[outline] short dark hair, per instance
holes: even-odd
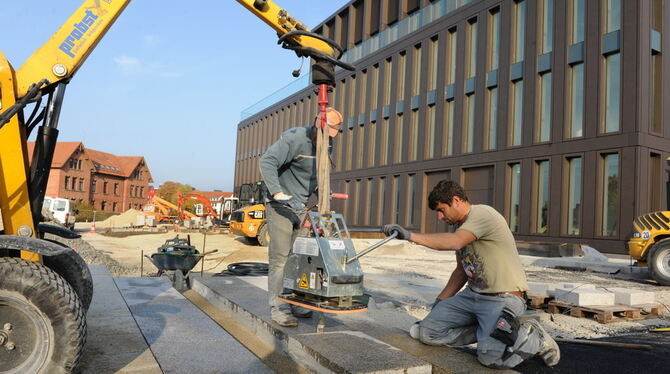
[[[438,203],[444,203],[451,207],[453,197],[455,196],[459,197],[463,201],[469,201],[462,187],[456,182],[446,179],[439,182],[433,189],[429,195],[428,200],[430,210],[436,210]]]

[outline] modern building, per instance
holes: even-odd
[[[668,116],[670,81],[663,79],[669,63],[661,51],[670,49],[670,40],[662,37],[670,12],[662,0],[461,0],[357,0],[348,3],[314,29],[346,47],[344,60],[356,66],[356,72],[339,70],[331,102],[346,117],[344,133],[337,139],[334,153],[333,190],[350,193],[350,201],[332,204],[334,209],[344,213],[349,226],[377,226],[394,221],[416,230],[431,232],[447,229],[427,206],[427,194],[438,181],[447,177],[463,184],[473,202],[490,204],[505,216],[518,241],[553,243],[585,243],[606,252],[625,253],[625,239],[637,214],[665,209],[670,135]],[[235,182],[236,187],[259,179],[258,158],[290,126],[311,124],[317,107],[314,89],[306,87],[271,104],[239,122]]]
[[[123,212],[130,208],[139,209],[147,202],[147,195],[152,178],[146,162],[142,156],[119,156],[87,148],[80,142],[57,142],[46,191],[47,196],[66,198],[76,202],[89,202],[95,210],[111,212]],[[29,156],[33,151],[35,142],[28,142],[28,148]]]

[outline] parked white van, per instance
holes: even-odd
[[[69,199],[53,197],[45,197],[43,204],[43,209],[46,209],[52,213],[55,219],[66,227],[70,229],[74,228],[75,219],[75,215],[72,208],[72,203]]]

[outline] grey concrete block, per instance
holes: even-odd
[[[630,305],[636,305],[654,303],[655,301],[655,296],[653,292],[632,289],[622,288],[608,288],[608,291],[614,293],[615,297],[615,301],[617,304]]]
[[[614,293],[593,289],[585,289],[580,288],[576,289],[556,289],[556,294],[555,298],[560,301],[580,306],[609,305],[614,305],[615,299]]]
[[[528,291],[528,295],[533,296],[547,296],[545,297],[553,296],[553,291],[557,288],[557,284],[553,283],[537,282],[528,282],[529,289]]]

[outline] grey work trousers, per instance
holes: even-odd
[[[295,213],[289,208],[273,201],[265,204],[270,240],[268,251],[269,262],[268,283],[268,302],[271,307],[277,307],[288,308],[288,305],[276,298],[283,293],[283,288],[284,268],[291,249],[299,230],[300,222],[304,214],[299,215]]]
[[[496,327],[497,322],[504,309],[518,318],[526,311],[525,301],[519,296],[508,294],[492,296],[480,294],[467,288],[452,297],[440,301],[419,325],[419,340],[426,344],[433,345],[451,345],[455,346],[471,344],[477,342],[477,356],[480,363],[488,367],[503,369],[512,368],[538,352],[541,343],[539,333],[526,324],[522,324],[518,332],[518,338],[513,346],[508,347],[502,342],[490,336]]]

